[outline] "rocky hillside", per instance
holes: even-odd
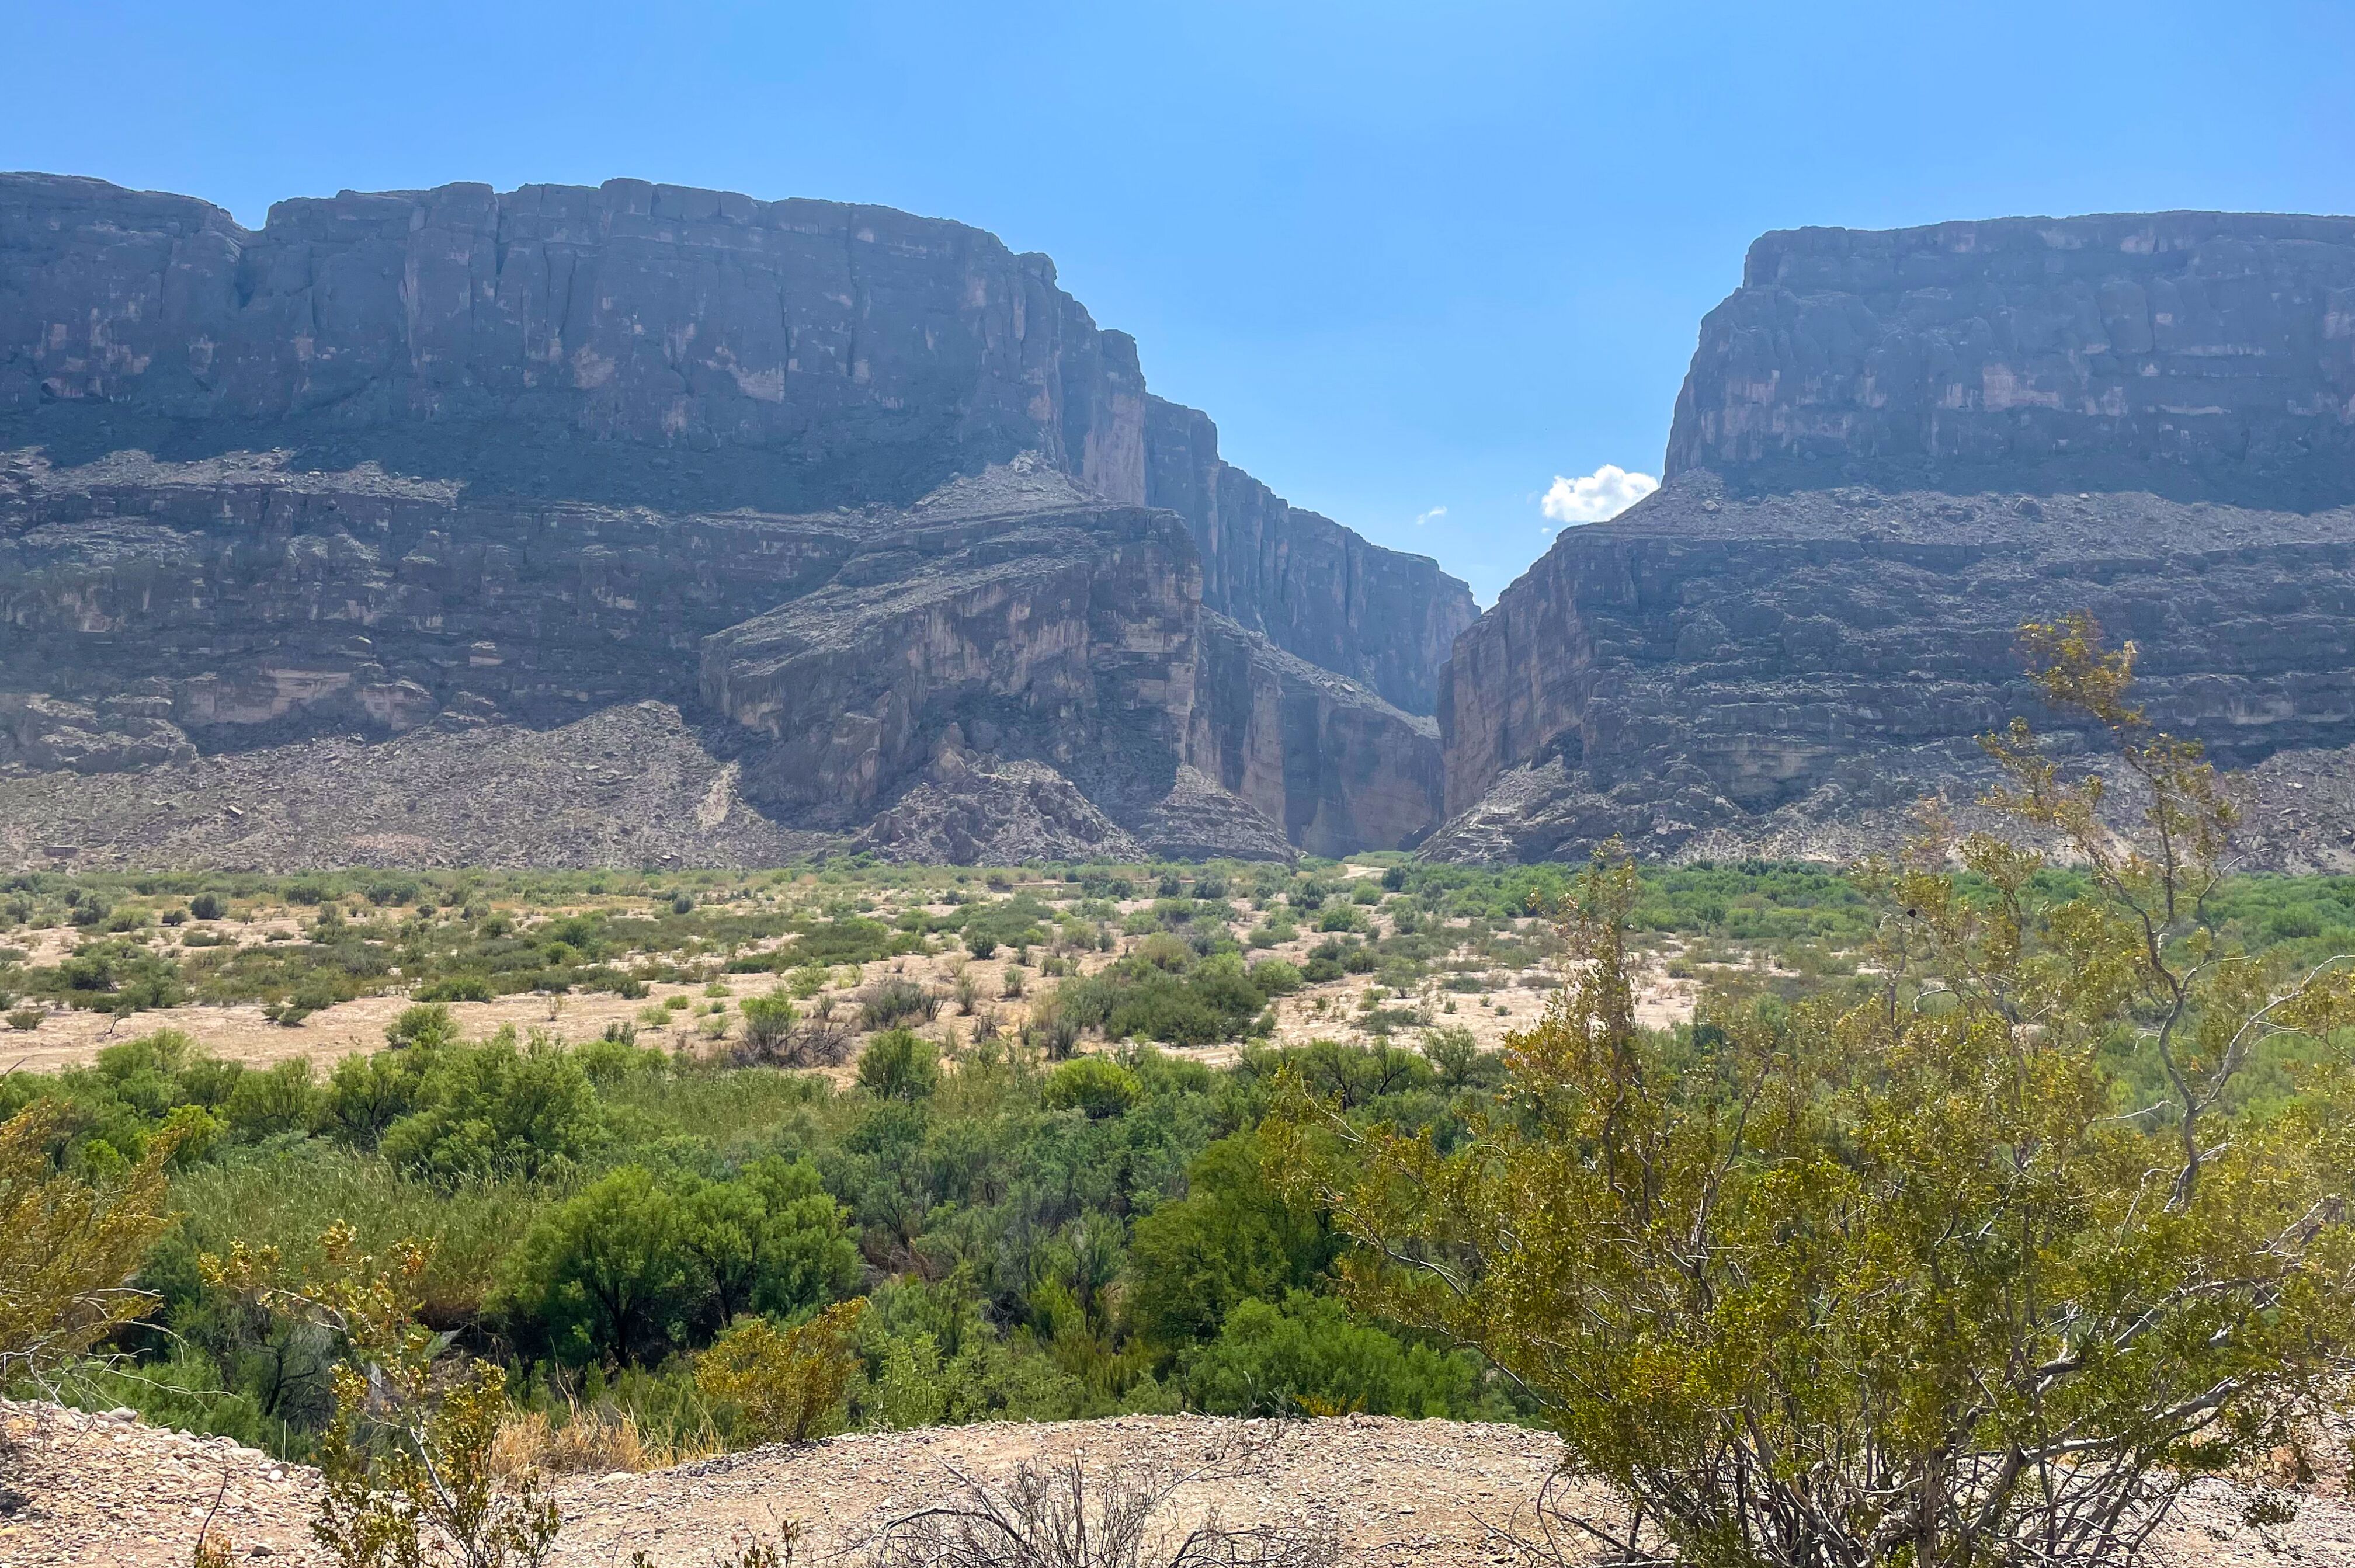
[[[1956,224],[1889,233],[1808,230],[1766,236],[1753,249],[1742,289],[1709,316],[1678,404],[1663,488],[1611,523],[1570,530],[1457,644],[1439,692],[1450,821],[1429,852],[1461,859],[1573,857],[1613,832],[1664,855],[1851,850],[1900,830],[1906,805],[1930,790],[1967,797],[1983,773],[1974,737],[2021,710],[2048,724],[2020,677],[2014,632],[2022,620],[2090,608],[2114,636],[2136,639],[2155,718],[2258,775],[2264,864],[2334,867],[2347,860],[2355,815],[2300,791],[2308,775],[2342,773],[2355,735],[2355,219],[2170,214]]]
[[[292,850],[162,817],[133,825],[107,774],[140,774],[127,795],[175,810],[168,768],[235,756],[320,765],[318,744],[489,727],[526,741],[644,701],[677,708],[710,774],[726,769],[764,828],[713,847],[738,852],[817,834],[892,853],[1176,852],[1204,840],[1241,854],[1410,844],[1438,820],[1436,735],[1427,721],[1438,665],[1471,605],[1462,583],[1283,504],[1216,459],[1212,433],[1188,461],[1252,503],[1249,522],[1147,479],[1148,402],[1132,340],[1098,328],[1039,255],[1015,255],[986,232],[874,208],[750,198],[630,181],[497,193],[479,186],[281,203],[258,232],[203,202],[48,176],[0,176],[0,787],[37,805],[12,837],[83,854],[271,864]],[[1305,660],[1321,668],[1384,763],[1319,771],[1326,718],[1313,704],[1252,704]],[[434,859],[480,837],[481,816],[452,817],[412,795],[401,834],[363,836]],[[623,834],[574,852],[535,832],[473,852],[605,860]],[[1239,681],[1233,639],[1205,629],[1204,604],[1259,632]],[[365,752],[343,793],[361,820],[382,814]],[[1229,568],[1242,539],[1259,554],[1253,573]]]

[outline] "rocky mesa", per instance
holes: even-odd
[[[1208,843],[1252,855],[1411,845],[1438,822],[1437,668],[1474,607],[1463,583],[1286,504],[1220,459],[1208,419],[1147,396],[1132,339],[1098,327],[1040,255],[1018,255],[984,231],[885,209],[613,181],[600,187],[460,186],[281,203],[250,232],[206,202],[59,176],[0,176],[0,786],[5,859],[312,864],[435,851],[463,815],[470,844],[500,837],[464,778],[409,793],[388,835],[364,751],[402,738],[412,753],[471,733],[552,735],[631,704],[666,705],[709,766],[664,764],[665,777],[728,776],[735,806],[764,827],[721,841],[689,828],[709,795],[643,795],[632,821],[580,840],[595,863],[633,862],[633,839],[671,855],[855,840],[885,854],[1127,853]],[[298,837],[193,827],[164,772],[147,786],[99,782],[214,762],[300,766],[336,796],[324,741],[362,747],[327,820]],[[552,852],[527,783],[500,804],[532,859]],[[1363,755],[1336,773],[1318,761],[1340,709]],[[1329,701],[1263,701],[1309,668]]]
[[[1976,737],[2019,711],[2051,728],[2019,670],[2019,622],[2089,608],[2113,636],[2135,638],[2153,717],[2259,779],[2254,823],[2264,863],[2299,869],[2355,868],[2355,822],[2338,790],[2307,786],[2346,775],[2355,732],[2355,219],[2176,213],[1949,224],[1880,234],[1813,229],[1765,236],[1752,249],[1741,289],[1708,316],[1677,409],[1663,487],[1614,521],[1570,530],[1457,642],[1438,693],[1449,821],[1428,852],[1461,859],[1575,857],[1614,833],[1657,855],[1843,854],[1890,841],[1925,792],[1967,800],[1983,774]]]

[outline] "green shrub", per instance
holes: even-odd
[[[320,1098],[316,1125],[327,1136],[357,1150],[375,1149],[389,1127],[419,1107],[423,1078],[421,1064],[396,1052],[346,1055],[335,1063]]]
[[[1492,1419],[1510,1410],[1501,1398],[1484,1403],[1478,1360],[1467,1352],[1446,1353],[1423,1344],[1409,1344],[1374,1326],[1355,1320],[1338,1300],[1294,1290],[1280,1304],[1256,1299],[1241,1302],[1227,1317],[1215,1339],[1183,1359],[1181,1376],[1190,1407],[1214,1414],[1273,1415],[1304,1411],[1322,1414],[1353,1412],[1423,1418]]]
[[[876,1035],[862,1051],[857,1068],[857,1083],[879,1099],[916,1102],[932,1094],[940,1083],[939,1051],[932,1042],[905,1029],[891,1029]]]
[[[616,1361],[628,1365],[653,1360],[683,1336],[686,1316],[692,1307],[693,1261],[684,1244],[679,1200],[642,1167],[625,1166],[610,1173],[542,1216],[527,1235],[512,1262],[503,1299],[528,1334],[566,1362]]]
[[[224,1118],[231,1136],[248,1141],[309,1130],[320,1110],[321,1095],[313,1080],[312,1063],[299,1057],[279,1063],[266,1071],[248,1071],[240,1076],[224,1106]]]
[[[1251,966],[1248,975],[1251,983],[1263,997],[1271,998],[1292,994],[1302,988],[1305,979],[1299,968],[1287,961],[1280,959],[1267,959]]]
[[[815,1165],[771,1157],[756,1162],[736,1179],[725,1182],[694,1181],[686,1188],[680,1201],[680,1243],[695,1263],[698,1317],[714,1329],[750,1311],[789,1317],[849,1293],[860,1277],[860,1261],[842,1209],[826,1192]]]
[[[798,1016],[792,1001],[783,994],[745,999],[741,1008],[744,1025],[744,1043],[748,1051],[764,1059],[781,1052],[790,1037]]]
[[[509,1030],[482,1045],[443,1047],[426,1070],[419,1095],[419,1109],[390,1125],[380,1147],[398,1166],[439,1179],[510,1172],[530,1178],[579,1163],[602,1131],[596,1094],[581,1065],[559,1043],[536,1036],[527,1049],[518,1049]]]
[[[1270,1186],[1262,1170],[1262,1147],[1256,1134],[1242,1134],[1211,1144],[1188,1170],[1188,1196],[1161,1205],[1135,1222],[1128,1257],[1130,1285],[1125,1308],[1136,1327],[1152,1341],[1174,1348],[1214,1336],[1231,1310],[1247,1299],[1274,1296],[1312,1284],[1338,1251],[1330,1232],[1311,1206],[1287,1201]]]
[[[1123,1115],[1136,1102],[1140,1090],[1134,1073],[1104,1057],[1090,1056],[1066,1061],[1047,1078],[1043,1103],[1054,1109],[1079,1108],[1092,1119]]]

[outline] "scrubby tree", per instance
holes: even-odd
[[[508,1173],[529,1177],[561,1169],[581,1160],[601,1134],[596,1092],[577,1057],[557,1041],[537,1037],[522,1049],[506,1031],[481,1045],[438,1047],[419,1088],[419,1109],[393,1124],[381,1139],[383,1153],[398,1166],[445,1181],[479,1174]]]
[[[1881,880],[1889,899],[1871,995],[1726,1013],[1674,1040],[1636,1029],[1623,933],[1636,886],[1625,864],[1598,863],[1580,895],[1572,933],[1579,974],[1540,1026],[1515,1039],[1507,1107],[1455,1154],[1387,1128],[1359,1129],[1295,1083],[1272,1132],[1271,1166],[1363,1244],[1344,1269],[1360,1304],[1477,1347],[1545,1404],[1572,1458],[1633,1505],[1624,1530],[1585,1520],[1625,1560],[1675,1558],[1709,1568],[2098,1563],[2131,1559],[2190,1481],[2264,1457],[2318,1463],[2309,1437],[2346,1398],[2343,1355],[2355,1340],[2347,1203],[2351,1128],[2336,1072],[2319,1073],[2296,1105],[2264,1119],[2233,1112],[2231,1086],[2264,1040],[2288,1030],[2318,1040],[2355,1019],[2349,963],[2291,974],[2230,947],[2210,912],[2234,811],[2195,745],[2156,732],[2129,698],[2133,649],[2109,653],[2084,619],[2024,632],[2043,698],[2111,735],[2128,786],[2053,763],[2023,722],[1987,742],[2006,781],[1988,800],[2085,869],[2082,894],[2050,893],[2045,852],[1987,833],[1957,838],[1939,823]],[[2127,1100],[2128,1067],[2147,1061],[2166,1092],[2151,1104]]]
[[[690,1299],[692,1261],[682,1243],[678,1198],[642,1168],[631,1166],[613,1171],[538,1219],[512,1259],[506,1299],[560,1359],[577,1364],[601,1360],[629,1365],[651,1359],[676,1338]]]
[[[726,1325],[746,1311],[790,1316],[847,1294],[859,1280],[859,1257],[839,1205],[826,1193],[817,1169],[806,1160],[789,1162],[773,1157],[757,1162],[736,1180],[693,1183],[680,1201],[680,1245],[694,1261],[699,1316],[715,1327]]]

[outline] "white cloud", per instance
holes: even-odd
[[[1447,514],[1447,507],[1443,505],[1419,514],[1413,518],[1414,526],[1421,527],[1431,521],[1444,517]]]
[[[1658,487],[1657,477],[1605,464],[1590,475],[1574,479],[1558,475],[1541,498],[1543,515],[1564,527],[1604,521],[1621,513]]]

